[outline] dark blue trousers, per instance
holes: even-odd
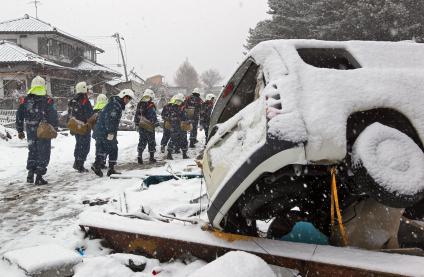
[[[199,118],[195,118],[191,120],[192,126],[193,127],[190,133],[190,143],[194,143],[197,142],[197,131],[199,122]]]
[[[180,149],[183,151],[187,151],[188,147],[187,136],[187,132],[180,129],[176,130],[171,132],[171,139],[169,145],[169,150],[174,151]]]
[[[148,150],[150,153],[154,153],[156,151],[155,146],[156,148],[155,133],[156,132],[150,132],[142,128],[139,130],[139,134],[138,153],[138,157],[142,157],[142,154],[147,145],[148,145]]]
[[[49,163],[50,159],[51,149],[51,139],[38,139],[36,133],[36,127],[27,128],[28,152],[27,166],[27,170],[32,171],[38,175],[45,175],[47,171],[47,167]]]
[[[91,134],[91,130],[88,134],[84,135],[81,135],[75,134],[76,142],[74,153],[75,160],[85,162],[90,151]]]
[[[113,166],[116,165],[117,160],[118,156],[118,144],[117,140],[114,140],[110,141],[106,139],[96,139],[96,155],[95,164],[100,166],[101,165],[105,163],[107,157],[109,157],[109,166]]]
[[[162,146],[166,146],[168,143],[171,137],[171,131],[168,129],[164,128],[163,135],[161,140],[161,144]]]

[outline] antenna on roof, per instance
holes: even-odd
[[[32,4],[33,4],[35,8],[36,13],[36,17],[38,20],[38,5],[41,4],[41,1],[37,0],[33,0],[27,3]]]

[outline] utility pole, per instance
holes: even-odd
[[[36,12],[36,17],[38,20],[38,4],[41,4],[41,1],[37,0],[32,0],[34,1],[29,2],[29,4],[34,4],[34,5]]]
[[[127,67],[123,51],[121,43],[121,38],[123,41],[123,39],[118,32],[111,36],[114,37],[116,40],[118,44],[120,51],[123,63],[125,76],[126,81],[130,80],[128,78]]]

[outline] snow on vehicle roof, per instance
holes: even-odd
[[[424,45],[410,41],[393,42],[371,41],[331,41],[309,40],[273,40],[264,42],[260,44],[252,50],[251,54],[255,57],[261,56],[270,52],[269,47],[278,52],[278,54],[287,58],[288,55],[293,55],[297,58],[297,53],[292,51],[288,52],[287,49],[314,48],[344,48],[354,56],[358,60],[362,67],[369,68],[424,68]]]
[[[369,42],[357,41],[337,42],[309,40],[278,40],[261,43],[248,54],[262,67],[267,84],[261,95],[265,96],[268,106],[268,132],[280,139],[297,142],[306,141],[306,156],[309,161],[330,160],[342,160],[346,154],[346,126],[348,117],[354,112],[368,110],[376,108],[390,108],[400,112],[408,118],[417,131],[423,142],[424,136],[424,60],[424,45],[410,42]],[[298,52],[298,48],[345,48],[361,66],[354,70],[341,70],[330,68],[318,68],[303,61]]]

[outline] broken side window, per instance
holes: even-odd
[[[350,70],[354,69],[361,68],[361,66],[357,60],[344,48],[298,48],[297,52],[304,62],[315,67],[321,68],[325,68],[341,70]]]

